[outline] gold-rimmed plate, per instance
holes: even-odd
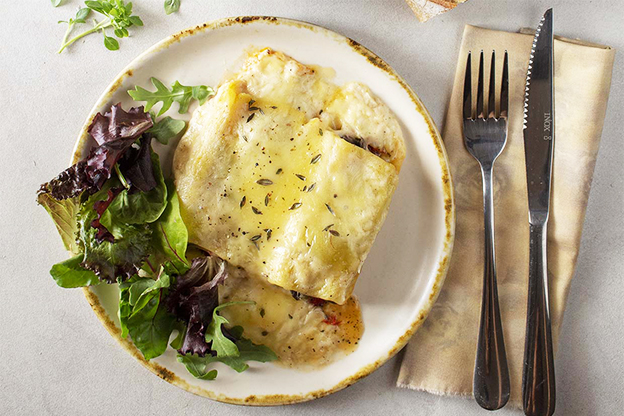
[[[249,371],[239,374],[217,363],[219,377],[213,381],[194,379],[177,360],[173,349],[148,363],[130,341],[121,339],[117,315],[118,291],[115,286],[100,285],[84,291],[98,317],[120,344],[150,370],[167,381],[191,392],[224,402],[255,405],[286,404],[314,399],[344,388],[372,372],[402,348],[425,319],[440,290],[447,269],[454,236],[454,208],[448,163],[440,136],[424,106],[407,84],[384,61],[356,42],[334,32],[308,23],[273,17],[238,17],[219,20],[180,32],[160,42],[136,58],[111,84],[100,98],[87,118],[75,147],[72,163],[85,156],[91,144],[85,130],[96,113],[106,111],[112,104],[120,102],[126,108],[137,105],[126,92],[136,85],[149,86],[150,76],[168,83],[178,80],[186,85],[217,85],[227,71],[232,71],[245,51],[255,47],[269,47],[284,52],[302,63],[334,68],[337,84],[358,80],[365,84],[390,107],[400,122],[406,142],[407,154],[387,219],[362,270],[355,291],[361,303],[365,328],[365,332],[356,351],[342,359],[318,370],[302,372],[270,364],[251,363]],[[167,175],[176,144],[167,147],[155,144]],[[179,116],[173,108],[170,115],[188,120],[191,113]]]

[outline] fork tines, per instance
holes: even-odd
[[[473,113],[472,107],[471,52],[468,53],[466,68],[463,98],[463,118],[473,120],[478,119],[493,118],[495,119],[502,118],[506,119],[508,114],[508,90],[509,86],[508,75],[508,54],[505,50],[501,84],[499,110],[497,117],[496,112],[496,99],[495,76],[495,51],[492,52],[491,60],[489,86],[487,113],[484,106],[484,55],[482,50],[480,53],[477,94],[476,117]]]

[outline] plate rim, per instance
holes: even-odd
[[[80,160],[88,140],[87,129],[97,112],[122,85],[123,81],[134,73],[133,66],[144,58],[164,49],[186,37],[207,31],[229,26],[249,24],[258,21],[279,25],[286,25],[323,33],[346,43],[357,53],[366,58],[369,63],[384,71],[406,91],[427,124],[440,164],[440,177],[444,200],[444,227],[446,231],[441,252],[437,260],[436,276],[426,304],[419,310],[416,318],[388,352],[374,362],[364,365],[354,374],[343,379],[330,388],[300,394],[290,395],[275,394],[258,396],[250,395],[244,398],[229,397],[188,383],[173,372],[155,362],[146,360],[132,342],[121,337],[121,332],[110,318],[101,304],[96,294],[88,287],[83,288],[84,295],[97,317],[112,337],[131,355],[150,371],[167,382],[197,395],[221,402],[232,404],[262,406],[282,405],[298,403],[313,400],[334,393],[347,387],[370,374],[386,362],[402,349],[425,320],[432,308],[440,292],[448,270],[455,236],[455,205],[449,161],[440,133],[426,108],[418,96],[401,76],[379,56],[353,39],[329,29],[308,22],[287,18],[271,16],[237,16],[218,19],[184,29],[161,40],[134,58],[113,80],[98,99],[85,120],[73,149],[70,165]]]

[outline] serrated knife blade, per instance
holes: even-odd
[[[527,186],[529,202],[529,219],[531,224],[538,224],[546,221],[549,213],[550,192],[554,138],[553,79],[553,30],[552,9],[549,9],[542,18],[535,34],[528,67],[525,91],[524,114],[524,137],[527,177]]]
[[[549,215],[554,143],[554,92],[553,71],[554,65],[553,40],[553,12],[550,8],[544,15],[537,29],[533,43],[527,73],[524,108],[524,121],[523,125],[528,198],[530,236],[528,300],[522,387],[524,414],[534,416],[551,416],[555,409],[555,379],[548,290],[547,245],[547,226]]]

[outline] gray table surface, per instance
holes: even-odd
[[[144,19],[145,27],[132,32],[132,39],[125,39],[119,52],[104,51],[100,36],[90,36],[62,55],[55,55],[65,28],[55,23],[72,15],[80,0],[65,0],[65,6],[53,8],[48,0],[1,1],[0,6],[0,99],[6,114],[0,118],[0,355],[0,414],[108,415],[119,414],[321,415],[325,414],[462,415],[486,414],[471,400],[438,396],[395,388],[401,354],[352,387],[325,398],[293,406],[255,409],[218,403],[192,395],[152,375],[115,343],[98,321],[79,290],[58,289],[48,275],[49,265],[67,257],[46,213],[33,202],[38,185],[57,174],[66,165],[80,125],[98,97],[115,75],[140,52],[171,33],[212,19],[238,15],[274,15],[309,21],[345,34],[375,51],[399,72],[422,98],[438,126],[442,125],[452,82],[462,30],[466,23],[507,30],[535,25],[545,8],[554,6],[557,34],[606,44],[624,50],[624,2],[611,0],[562,0],[542,1],[520,0],[474,0],[425,24],[419,23],[403,0],[260,0],[182,0],[181,12],[165,17],[161,0],[135,0],[135,11]],[[624,66],[621,55],[616,58],[611,95],[584,230],[576,277],[572,284],[557,357],[558,415],[622,415],[624,383],[624,301],[620,279],[624,265],[623,234],[624,155],[620,122],[624,119]],[[507,408],[498,414],[521,414]]]

